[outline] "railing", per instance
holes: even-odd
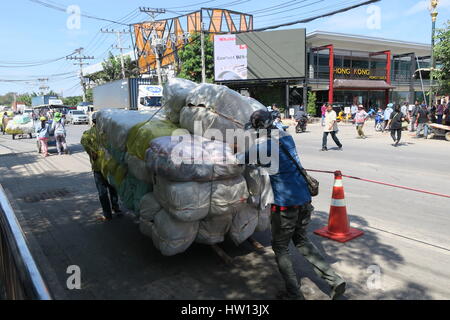
[[[47,288],[28,247],[21,228],[19,224],[2,186],[0,184],[0,299],[15,300],[52,300]]]

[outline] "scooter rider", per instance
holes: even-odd
[[[297,123],[296,129],[296,133],[303,132],[301,131],[306,131],[306,126],[308,118],[308,116],[306,112],[305,113],[304,108],[305,107],[301,106],[294,116],[294,118]]]

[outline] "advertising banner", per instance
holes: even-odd
[[[214,51],[215,73],[215,81],[240,80],[247,80],[247,45],[236,45],[236,35],[214,35]]]

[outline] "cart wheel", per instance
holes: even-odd
[[[450,132],[447,132],[445,135],[446,140],[449,141],[450,141]]]
[[[41,153],[41,145],[39,141],[37,141],[37,147],[38,153]]]

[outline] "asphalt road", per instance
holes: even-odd
[[[12,141],[10,136],[0,136],[0,182],[7,191],[34,255],[55,298],[69,299],[272,299],[282,285],[270,246],[270,232],[254,235],[266,248],[264,252],[256,252],[246,243],[237,248],[228,241],[221,246],[234,258],[235,266],[226,266],[209,247],[195,244],[185,253],[172,257],[163,257],[153,246],[151,240],[140,234],[132,212],[105,225],[95,220],[101,213],[87,156],[78,143],[86,126],[69,126],[68,142],[73,153],[69,156],[52,156],[45,159],[37,155],[34,140],[24,139]],[[363,236],[350,242],[342,244],[311,234],[311,238],[333,266],[348,282],[347,299],[450,299],[450,220],[449,199],[344,178],[347,208],[353,226],[366,232]],[[321,126],[316,124],[309,127],[306,133],[294,135],[302,163],[306,168],[320,170],[341,170],[344,174],[446,194],[450,193],[448,162],[450,158],[450,141],[414,139],[405,132],[403,144],[394,148],[387,133],[376,133],[368,124],[366,140],[356,139],[356,131],[352,125],[342,125],[339,135],[345,151],[332,150],[333,144],[330,138],[328,152],[321,152]],[[312,269],[297,252],[292,253],[306,299],[327,299],[328,288],[324,282],[316,277]],[[321,182],[320,195],[313,200],[316,211],[310,227],[311,232],[327,223],[333,180],[330,174],[312,173]],[[69,265],[79,265],[82,271],[82,290],[66,289],[67,269]]]

